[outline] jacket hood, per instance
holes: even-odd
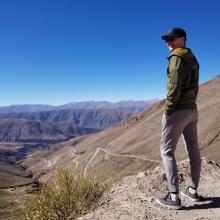
[[[172,55],[170,56],[175,55],[182,57],[186,54],[191,52],[192,51],[188,48],[177,48],[173,50],[171,54]]]

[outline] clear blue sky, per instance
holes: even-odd
[[[58,105],[74,101],[99,100],[115,101],[124,100],[144,100],[156,98],[166,98],[166,69],[169,52],[165,44],[159,37],[171,27],[179,26],[185,29],[188,34],[187,46],[193,50],[197,57],[201,66],[200,77],[200,84],[211,79],[220,73],[220,30],[219,26],[220,16],[220,2],[216,0],[203,1],[199,0],[172,1],[154,0],[18,0],[1,0],[0,6],[0,106],[14,104],[47,104]]]

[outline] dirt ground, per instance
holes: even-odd
[[[148,170],[145,172],[140,172],[136,175],[126,177],[114,184],[110,190],[104,194],[102,198],[100,199],[98,208],[77,219],[80,220],[140,220],[148,219],[161,220],[181,219],[204,220],[210,219],[220,220],[220,166],[217,162],[209,160],[206,158],[202,158],[202,166],[200,184],[198,191],[200,198],[200,202],[193,202],[186,198],[180,195],[183,207],[181,210],[171,210],[156,203],[157,198],[166,194],[167,188],[167,183],[162,164],[160,165],[153,170]],[[188,160],[185,160],[178,163],[180,188],[184,187],[188,185]]]

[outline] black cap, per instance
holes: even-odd
[[[161,38],[167,42],[170,40],[174,40],[172,39],[180,37],[185,37],[186,39],[186,34],[185,30],[184,30],[181,28],[175,27],[177,28],[173,28],[169,30],[167,34],[162,35]]]

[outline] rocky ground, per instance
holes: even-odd
[[[156,220],[187,219],[199,220],[216,219],[216,220],[220,219],[220,166],[217,162],[202,158],[202,167],[200,183],[198,191],[200,195],[200,202],[192,202],[182,196],[181,197],[183,209],[179,210],[170,210],[157,204],[156,202],[156,198],[165,194],[167,189],[167,183],[162,164],[157,167],[153,170],[148,170],[145,172],[140,172],[136,175],[126,177],[114,184],[110,190],[103,195],[98,204],[98,208],[77,219],[80,220],[137,220],[152,219]],[[188,185],[188,160],[185,160],[178,163],[180,188]]]

